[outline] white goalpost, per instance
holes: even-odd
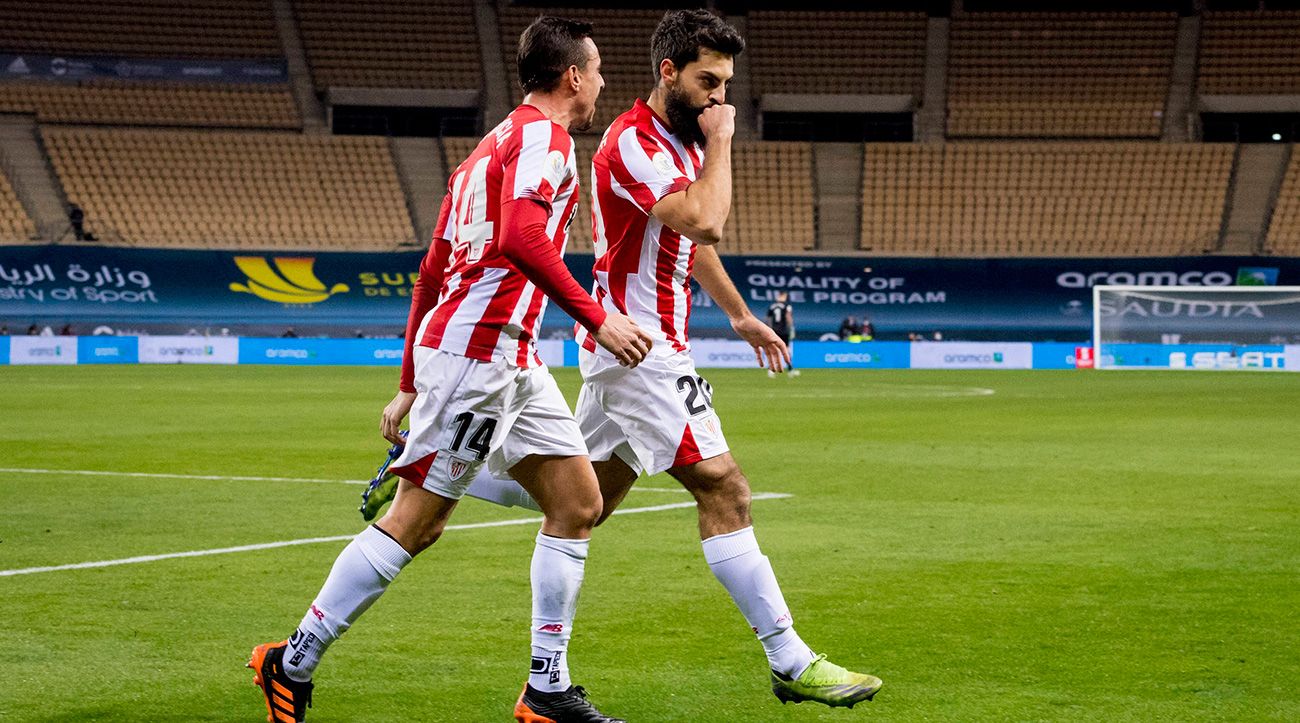
[[[1300,371],[1300,286],[1124,286],[1102,285],[1093,287],[1093,352],[1096,369],[1190,369]]]

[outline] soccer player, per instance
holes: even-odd
[[[779,291],[776,299],[769,307],[766,313],[766,320],[768,325],[773,331],[786,345],[792,356],[792,350],[795,333],[793,307],[790,303],[788,293],[784,291]],[[794,377],[799,375],[799,371],[795,369],[791,360],[789,367],[789,375]],[[774,377],[777,373],[769,368],[768,373],[769,377]]]
[[[783,340],[751,313],[725,271],[713,246],[720,240],[731,202],[731,141],[734,130],[734,107],[725,104],[727,87],[745,42],[731,26],[705,10],[668,11],[651,38],[656,84],[647,102],[640,100],[609,127],[592,160],[596,297],[608,313],[626,313],[655,338],[654,348],[635,369],[618,363],[586,329],[578,328],[582,380],[576,415],[599,479],[603,501],[602,522],[611,515],[640,475],[667,471],[696,498],[704,557],[757,636],[768,657],[772,690],[782,702],[816,701],[831,706],[850,706],[872,698],[883,683],[875,676],[851,672],[814,653],[798,635],[769,560],[759,549],[751,522],[749,482],[730,453],[711,401],[711,386],[694,368],[687,337],[692,275],[727,314],[734,331],[754,348],[759,365],[779,373],[790,360]],[[484,485],[510,484],[479,476]]]
[[[516,719],[538,723],[613,722],[587,701],[583,689],[571,684],[566,654],[591,531],[601,512],[600,490],[577,423],[534,346],[548,296],[568,312],[617,363],[633,368],[648,354],[652,341],[628,316],[600,308],[569,274],[560,257],[577,201],[578,179],[570,130],[589,127],[601,87],[600,58],[587,23],[542,16],[520,35],[518,66],[525,101],[486,136],[450,178],[431,248],[421,265],[409,316],[400,390],[382,413],[381,432],[398,444],[398,427],[409,413],[412,422],[404,450],[391,469],[402,478],[394,503],[382,519],[359,534],[343,551],[296,631],[288,640],[256,646],[249,664],[264,695],[270,721],[302,721],[311,698],[313,673],[324,651],[376,601],[411,558],[437,541],[459,499],[484,463],[499,475],[510,474],[537,502],[545,514],[532,559],[532,654],[528,679],[514,709]]]

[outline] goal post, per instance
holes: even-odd
[[[1101,285],[1093,287],[1093,355],[1098,369],[1196,369],[1300,371],[1300,286],[1127,286]]]

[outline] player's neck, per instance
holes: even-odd
[[[527,95],[523,98],[523,104],[532,106],[540,111],[550,120],[566,130],[570,129],[574,116],[574,109],[571,103],[567,103],[551,94],[534,92]]]
[[[666,106],[666,91],[662,85],[657,85],[647,100],[647,104],[654,113],[659,121],[667,128],[670,133],[676,133],[669,121]]]

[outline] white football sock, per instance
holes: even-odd
[[[323,586],[297,629],[291,637],[284,659],[284,669],[290,678],[301,681],[309,681],[326,648],[381,596],[391,581],[412,558],[393,538],[372,525],[357,535],[338,556]]]
[[[768,558],[760,552],[752,526],[737,531],[711,537],[702,542],[705,557],[713,573],[730,594],[762,644],[772,669],[789,677],[798,677],[814,659],[814,654],[793,629],[792,617],[784,600]]]
[[[567,650],[579,592],[582,584],[590,540],[564,539],[538,533],[531,565],[532,602],[531,660],[529,684],[539,691],[554,692],[567,690],[571,684],[567,660]]]

